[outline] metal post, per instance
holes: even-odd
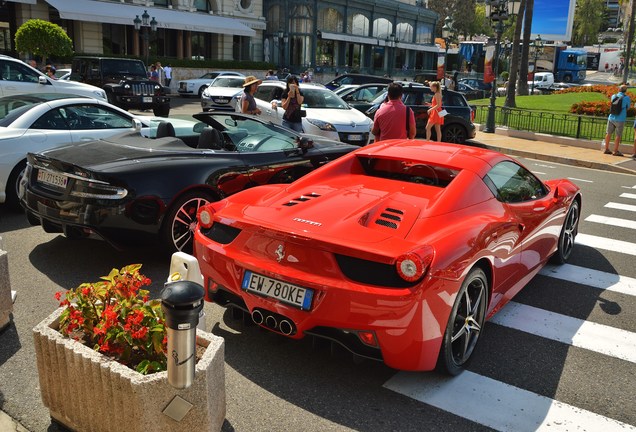
[[[503,32],[503,24],[499,20],[495,29],[496,37],[495,52],[493,58],[493,71],[495,78],[491,86],[491,92],[486,125],[484,132],[489,133],[494,133],[496,128],[495,124],[496,104],[496,91],[498,68],[498,60],[501,36]]]

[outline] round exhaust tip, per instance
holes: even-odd
[[[261,324],[263,323],[264,319],[263,315],[259,310],[255,309],[252,313],[252,318],[255,323],[260,325]]]
[[[276,319],[274,316],[270,315],[268,315],[265,320],[265,322],[266,326],[272,329],[276,329],[278,324]]]
[[[279,328],[282,334],[283,334],[288,336],[292,334],[293,330],[293,326],[290,321],[286,320],[282,320],[280,323]]]

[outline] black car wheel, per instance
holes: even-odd
[[[211,193],[203,191],[196,191],[185,194],[176,200],[165,217],[162,227],[161,239],[163,244],[168,248],[170,252],[180,251],[192,254],[193,249],[193,235],[197,222],[197,213],[200,207],[210,202],[216,201],[214,197]]]
[[[450,314],[438,360],[438,369],[451,375],[457,375],[465,369],[471,359],[476,345],[482,333],[487,308],[488,284],[487,278],[483,270],[477,267],[471,270],[461,286]]]
[[[6,188],[6,200],[7,206],[12,209],[17,210],[20,208],[18,195],[19,187],[19,183],[26,168],[26,161],[22,161],[16,165],[9,176]]]
[[[573,250],[575,239],[578,229],[578,225],[580,214],[578,201],[574,200],[567,214],[559,237],[557,250],[551,258],[551,262],[555,264],[563,264],[567,262]]]
[[[445,127],[442,132],[443,138],[442,136],[442,141],[450,143],[457,143],[461,144],[465,143],[467,137],[467,133],[466,129],[462,126],[458,124],[452,124]]]

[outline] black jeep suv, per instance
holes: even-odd
[[[441,129],[442,133],[442,141],[452,143],[463,143],[467,140],[475,137],[476,131],[474,123],[475,108],[468,104],[467,100],[461,93],[443,88],[442,93],[442,106],[448,111],[448,115],[444,117],[444,124]],[[417,131],[416,138],[426,138],[425,130],[428,119],[428,111],[434,92],[428,87],[415,83],[411,83],[403,86],[402,102],[414,111]],[[364,113],[372,119],[388,93],[385,89],[373,102],[373,106]],[[431,137],[435,139],[436,132],[433,128]]]
[[[170,99],[167,95],[170,91],[158,82],[148,79],[145,65],[141,60],[121,58],[91,57],[75,57],[73,61],[70,79],[86,83],[103,88],[110,103],[124,109],[132,108],[141,110],[152,109],[155,116],[168,117],[170,109]]]

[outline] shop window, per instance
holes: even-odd
[[[337,10],[333,8],[324,8],[319,11],[318,18],[318,29],[330,32],[343,33],[343,17],[341,13]]]
[[[362,14],[358,13],[354,13],[354,14],[348,17],[347,28],[347,33],[354,35],[367,36],[369,35],[370,23],[369,18]]]
[[[379,39],[388,39],[389,35],[393,34],[393,25],[388,19],[384,18],[379,18],[374,21],[373,28],[373,36]]]

